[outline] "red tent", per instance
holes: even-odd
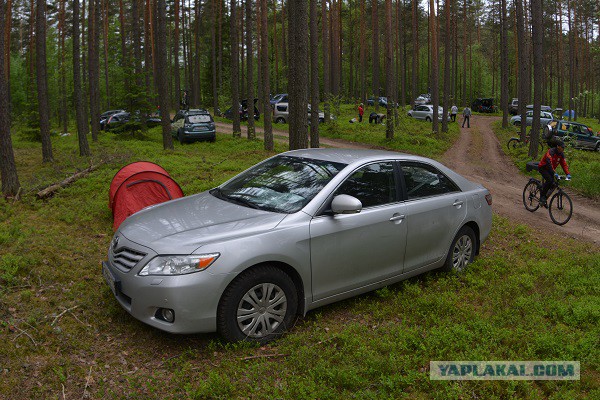
[[[115,175],[111,183],[109,191],[109,207],[112,211],[114,220],[113,227],[115,231],[119,226],[127,217],[140,210],[148,206],[184,196],[183,192],[180,187],[169,175],[163,168],[156,164],[149,162],[134,162],[120,169]]]

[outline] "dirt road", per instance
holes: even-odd
[[[441,161],[446,165],[473,181],[481,183],[490,190],[493,196],[493,209],[497,214],[507,217],[516,224],[525,224],[548,234],[557,234],[588,241],[600,245],[600,204],[566,189],[573,201],[574,211],[572,219],[564,226],[555,225],[551,220],[546,209],[539,209],[533,213],[527,212],[522,203],[522,192],[528,178],[520,173],[509,158],[505,155],[499,142],[492,129],[492,124],[498,117],[476,116],[471,118],[471,128],[462,128],[459,138],[452,148],[445,153]],[[365,148],[369,146],[351,142],[321,138],[321,144],[325,146],[348,148]],[[287,131],[279,130],[276,124],[274,133],[276,140],[287,140]],[[217,123],[219,132],[231,132],[231,124]],[[262,129],[258,128],[257,135],[262,137]],[[242,134],[245,135],[245,127],[242,127]],[[576,180],[576,171],[573,172]]]

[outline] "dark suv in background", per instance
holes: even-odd
[[[583,124],[566,120],[553,120],[544,128],[543,133],[544,137],[549,143],[555,137],[568,140],[577,148],[600,151],[600,136],[596,135],[591,128]]]
[[[182,144],[186,142],[201,141],[205,140],[213,142],[216,140],[216,129],[214,121],[212,117],[208,111],[204,109],[192,109],[188,110],[179,110],[171,122],[171,134]]]

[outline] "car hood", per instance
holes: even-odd
[[[146,208],[131,216],[122,223],[117,234],[121,234],[131,241],[150,248],[159,254],[190,254],[200,247],[210,242],[230,239],[273,229],[288,215],[253,209],[234,204],[219,199],[206,192],[199,194],[178,199]]]

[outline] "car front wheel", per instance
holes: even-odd
[[[219,333],[228,341],[235,342],[244,340],[257,342],[262,344],[273,340],[291,327],[296,314],[298,303],[297,291],[291,278],[283,270],[267,265],[251,269],[241,274],[227,287],[219,303],[217,314],[217,324]]]
[[[455,237],[449,250],[445,264],[442,269],[447,272],[460,272],[464,270],[467,265],[473,262],[476,249],[475,232],[469,227],[464,225],[459,231]]]

